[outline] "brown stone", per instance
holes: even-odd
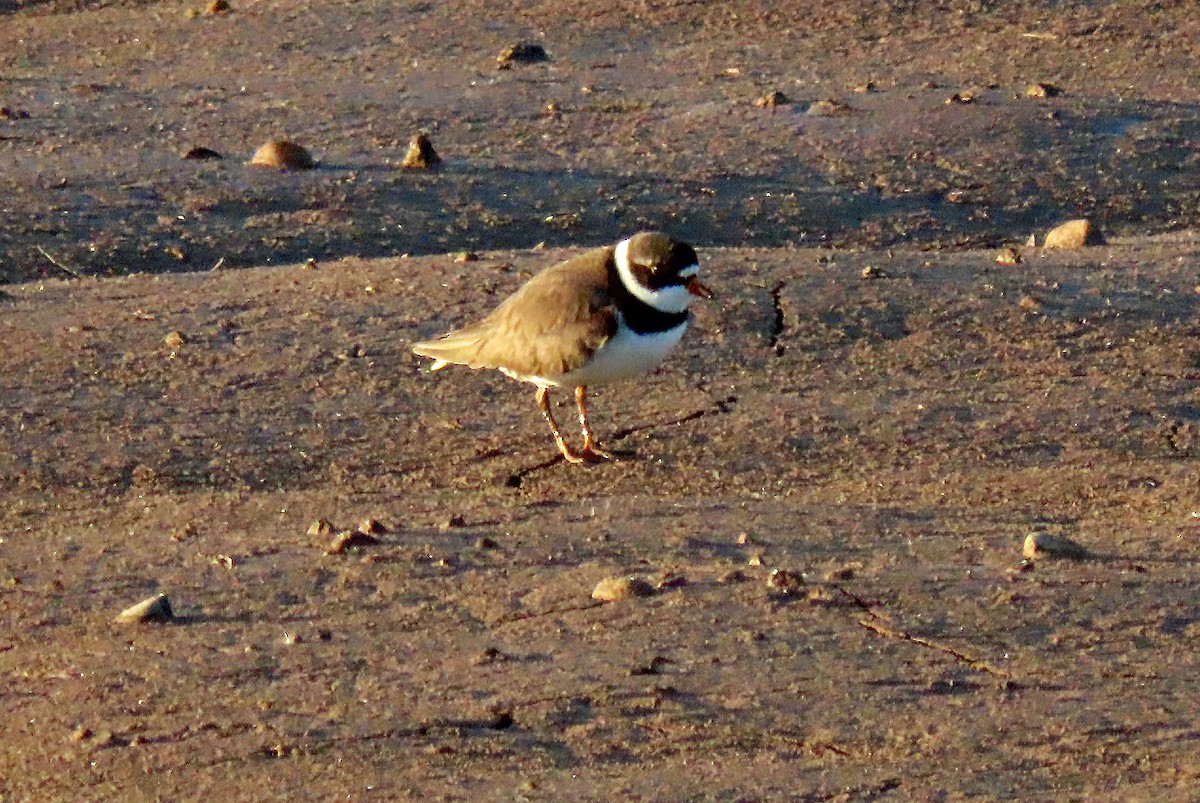
[[[754,101],[754,105],[760,107],[773,107],[790,104],[791,100],[782,91],[774,90],[759,98]]]
[[[1065,536],[1048,533],[1032,533],[1026,537],[1023,547],[1023,554],[1026,559],[1033,560],[1044,558],[1061,558],[1071,560],[1084,560],[1092,557],[1090,551],[1077,542]]]
[[[357,550],[365,547],[379,544],[379,539],[372,535],[358,531],[346,531],[338,534],[325,552],[330,555],[343,554],[351,550]]]
[[[114,620],[121,623],[163,622],[171,620],[174,616],[170,603],[166,594],[161,593],[144,600],[124,610]]]
[[[441,158],[434,149],[429,138],[426,134],[422,133],[414,137],[410,143],[408,150],[402,164],[403,168],[416,169],[428,169],[441,162]]]
[[[185,160],[219,160],[223,159],[223,155],[219,152],[206,147],[193,147],[182,154],[181,158]]]
[[[515,64],[531,64],[550,61],[548,54],[540,44],[525,42],[519,42],[505,48],[497,58],[497,69],[509,69]]]
[[[1014,247],[1004,247],[996,255],[995,262],[1002,265],[1011,266],[1019,264],[1022,260],[1021,254]]]
[[[1043,248],[1061,248],[1074,249],[1092,245],[1098,245],[1103,244],[1103,238],[1087,219],[1075,219],[1059,225],[1047,233],[1043,244]]]
[[[309,527],[307,531],[307,535],[317,537],[327,537],[333,534],[337,528],[330,522],[322,517],[314,521]]]
[[[261,146],[255,153],[249,163],[251,166],[290,170],[306,170],[315,168],[316,164],[311,155],[305,148],[294,142],[283,140],[272,140]]]
[[[1027,97],[1041,99],[1054,97],[1060,94],[1061,90],[1053,84],[1039,82],[1029,85],[1024,92]]]
[[[652,596],[655,592],[654,587],[644,579],[636,576],[621,576],[602,579],[596,586],[591,595],[593,599],[608,602],[634,597]]]

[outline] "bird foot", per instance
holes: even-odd
[[[558,448],[566,462],[573,464],[580,464],[586,462],[589,458],[586,451],[582,454],[576,454],[567,444],[563,439],[556,439],[556,443]]]
[[[593,463],[600,463],[613,458],[610,453],[598,448],[595,444],[589,441],[585,443],[581,451],[576,452],[563,440],[556,440],[556,444],[565,461],[572,464]]]
[[[583,452],[584,458],[592,462],[601,462],[613,459],[612,454],[599,448],[589,440],[584,443]]]

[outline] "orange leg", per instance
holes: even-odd
[[[579,415],[579,419],[584,440],[583,453],[585,458],[596,459],[611,459],[612,455],[598,448],[595,442],[588,423],[586,404],[586,386],[580,386],[575,389],[575,397]]]
[[[548,388],[539,388],[536,397],[539,408],[549,425],[557,446],[567,462],[574,463],[582,463],[586,458],[573,453],[562,437],[557,424],[552,413],[548,398]]]

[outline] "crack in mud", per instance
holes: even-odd
[[[844,800],[870,800],[900,788],[901,780],[897,778],[889,778],[872,785],[864,785],[856,787],[844,787],[832,792],[814,794],[804,796],[798,799],[809,803],[821,803],[825,801]]]
[[[903,630],[890,628],[869,619],[860,619],[857,624],[884,637],[906,641],[913,644],[944,653],[973,668],[996,677],[1011,681],[1011,675],[1007,672],[993,666],[984,660],[975,658],[952,647],[923,637],[913,635]]]
[[[771,290],[771,295],[774,312],[772,328],[769,338],[769,346],[774,352],[777,357],[782,357],[787,347],[780,342],[786,332],[786,328],[781,298],[782,292],[786,286],[786,281],[779,280]]]
[[[489,627],[497,627],[521,621],[564,613],[579,612],[593,609],[602,606],[605,602],[599,601],[544,610],[527,612],[504,617],[489,623]]]
[[[826,584],[850,600],[852,604],[859,608],[870,616],[871,618],[886,621],[893,621],[888,617],[879,613],[872,605],[856,594],[847,590],[837,583],[833,582],[829,582]]]
[[[693,411],[680,417],[663,422],[640,424],[616,430],[610,439],[616,441],[637,433],[665,427],[680,425],[712,415],[729,413],[738,400],[736,396],[731,395],[717,401],[709,407]],[[503,484],[509,488],[520,488],[525,478],[534,473],[546,469],[564,461],[560,454],[552,458],[518,470],[507,477]]]
[[[942,652],[975,669],[1011,682],[1011,674],[990,664],[982,659],[975,658],[952,647],[923,637],[913,635],[903,630],[887,626],[882,623],[894,621],[889,617],[880,613],[869,603],[857,595],[834,583],[828,583],[831,587],[846,597],[871,618],[858,620],[859,625],[882,636],[905,641],[930,649]]]

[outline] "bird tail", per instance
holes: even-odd
[[[412,349],[415,354],[435,360],[428,368],[430,372],[440,370],[450,364],[470,364],[473,354],[482,339],[476,333],[466,333],[452,332],[436,340],[420,342],[413,345]]]

